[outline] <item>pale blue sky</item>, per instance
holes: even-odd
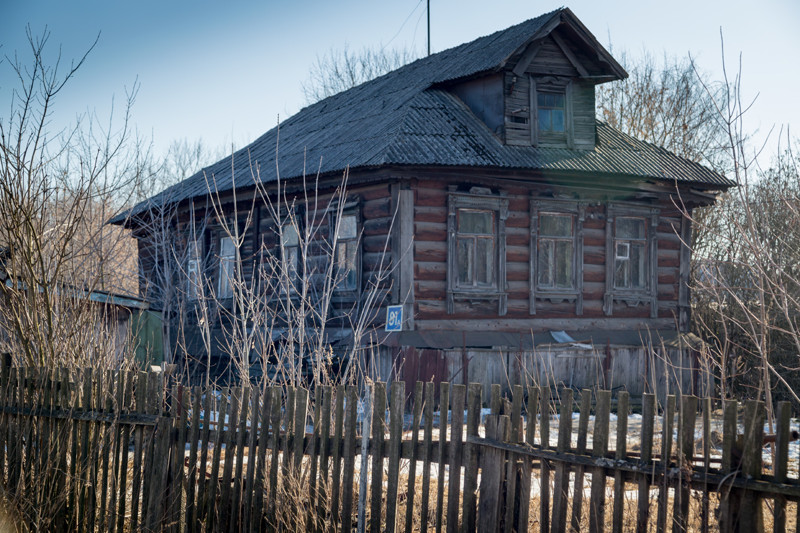
[[[78,75],[57,101],[53,125],[58,125],[87,109],[106,117],[112,98],[121,103],[127,88],[137,80],[140,85],[132,120],[141,135],[151,137],[156,152],[163,152],[173,139],[202,139],[212,147],[246,144],[304,106],[301,85],[317,55],[349,43],[350,49],[382,45],[425,49],[425,0],[259,1],[143,0],[120,2],[105,0],[0,0],[0,55],[26,52],[25,26],[30,23],[34,35],[48,29],[53,54],[60,44],[63,59],[77,58],[100,34],[99,42]],[[724,31],[729,70],[738,70],[738,54],[742,54],[744,96],[749,100],[760,94],[746,124],[751,131],[759,128],[762,136],[771,126],[800,125],[800,107],[795,91],[800,84],[800,3],[796,0],[674,0],[670,2],[580,0],[567,4],[601,42],[636,54],[645,49],[658,56],[694,54],[702,68],[715,76],[721,76],[720,27]],[[439,51],[504,28],[563,5],[559,1],[469,0],[431,0],[432,49]],[[9,89],[15,85],[6,64],[0,67],[0,118],[7,117]],[[777,133],[773,133],[772,151],[777,143]]]

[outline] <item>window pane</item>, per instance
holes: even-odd
[[[539,129],[542,131],[551,131],[551,124],[550,109],[539,109],[538,115],[539,125]]]
[[[235,256],[235,249],[234,244],[231,238],[227,237],[222,237],[220,240],[220,257],[231,257]]]
[[[619,217],[616,222],[616,238],[637,239],[645,239],[645,223],[643,218],[637,218]]]
[[[457,278],[459,284],[471,284],[473,277],[474,239],[458,239],[457,246]]]
[[[462,233],[479,234],[493,234],[493,212],[489,211],[480,211],[476,210],[460,209],[459,216],[458,231]]]
[[[615,259],[623,259],[627,260],[630,256],[630,243],[626,242],[617,242],[616,244]]]
[[[540,224],[539,231],[541,236],[564,237],[572,237],[572,215],[541,214],[540,217]]]
[[[554,271],[554,241],[550,240],[541,240],[539,246],[537,266],[538,272],[538,284],[543,287],[552,287],[554,282],[553,269]]]
[[[630,265],[631,274],[630,288],[641,289],[646,288],[645,255],[645,248],[644,244],[631,243],[630,252]]]
[[[293,224],[287,224],[282,227],[282,245],[286,247],[287,246],[299,246],[299,237],[296,229]]]
[[[220,271],[219,288],[218,292],[220,298],[230,298],[233,292],[234,268],[234,261],[228,258],[220,260]]]
[[[555,286],[559,288],[573,288],[573,243],[570,241],[557,241],[555,246],[556,250],[555,255]]]
[[[546,94],[541,92],[537,94],[537,105],[540,107],[545,106],[546,98]]]
[[[355,239],[357,236],[357,220],[355,215],[343,215],[340,220],[339,225],[339,232],[338,239]]]
[[[551,112],[552,116],[552,131],[557,132],[564,132],[564,111],[561,109],[555,109]]]
[[[479,238],[477,241],[476,268],[476,283],[480,284],[489,285],[493,285],[493,275],[494,253],[493,239]]]
[[[354,290],[357,285],[357,267],[356,263],[357,255],[356,253],[357,249],[356,243],[352,242],[341,242],[337,244],[336,253],[337,278],[338,284],[337,288],[341,290]]]
[[[564,94],[554,94],[554,107],[562,108],[563,110],[564,106],[564,98],[565,98]]]
[[[629,288],[630,271],[629,264],[630,266],[630,261],[626,259],[615,259],[615,265],[614,286],[618,288]]]

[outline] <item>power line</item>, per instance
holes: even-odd
[[[398,36],[403,29],[406,24],[410,19],[419,7],[422,4],[423,0],[419,0],[419,1],[414,8],[404,21],[399,29],[393,37],[385,44],[381,47],[381,52]]]

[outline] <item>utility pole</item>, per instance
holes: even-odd
[[[430,0],[427,0],[427,55],[429,56],[431,55],[430,36]]]

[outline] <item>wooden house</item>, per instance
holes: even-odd
[[[671,387],[692,388],[697,365],[689,333],[690,303],[688,284],[692,209],[713,203],[716,194],[734,183],[701,165],[623,134],[595,118],[595,86],[627,77],[626,72],[569,9],[562,8],[490,35],[416,61],[383,76],[309,106],[242,149],[114,219],[137,229],[145,281],[152,266],[146,231],[155,206],[174,205],[177,215],[174,231],[186,233],[186,220],[208,220],[193,247],[202,247],[209,259],[186,266],[187,276],[201,269],[221,291],[234,261],[247,265],[244,276],[254,275],[265,251],[283,247],[283,256],[295,257],[292,242],[276,237],[276,221],[266,219],[267,204],[308,211],[309,182],[322,197],[330,198],[347,173],[347,193],[331,207],[314,211],[313,223],[339,229],[337,245],[329,248],[341,277],[332,306],[362,306],[369,290],[375,311],[368,319],[376,333],[367,337],[381,346],[362,356],[374,378],[517,384],[538,381],[583,386],[625,387],[634,394]],[[256,222],[235,221],[241,248],[235,255],[219,229],[219,217],[231,217],[235,207]],[[320,273],[308,283],[325,283],[325,262],[307,260],[304,268]],[[338,344],[347,345],[347,323],[338,323]],[[385,270],[375,298],[377,269]],[[333,233],[324,229],[313,238],[325,239]]]

